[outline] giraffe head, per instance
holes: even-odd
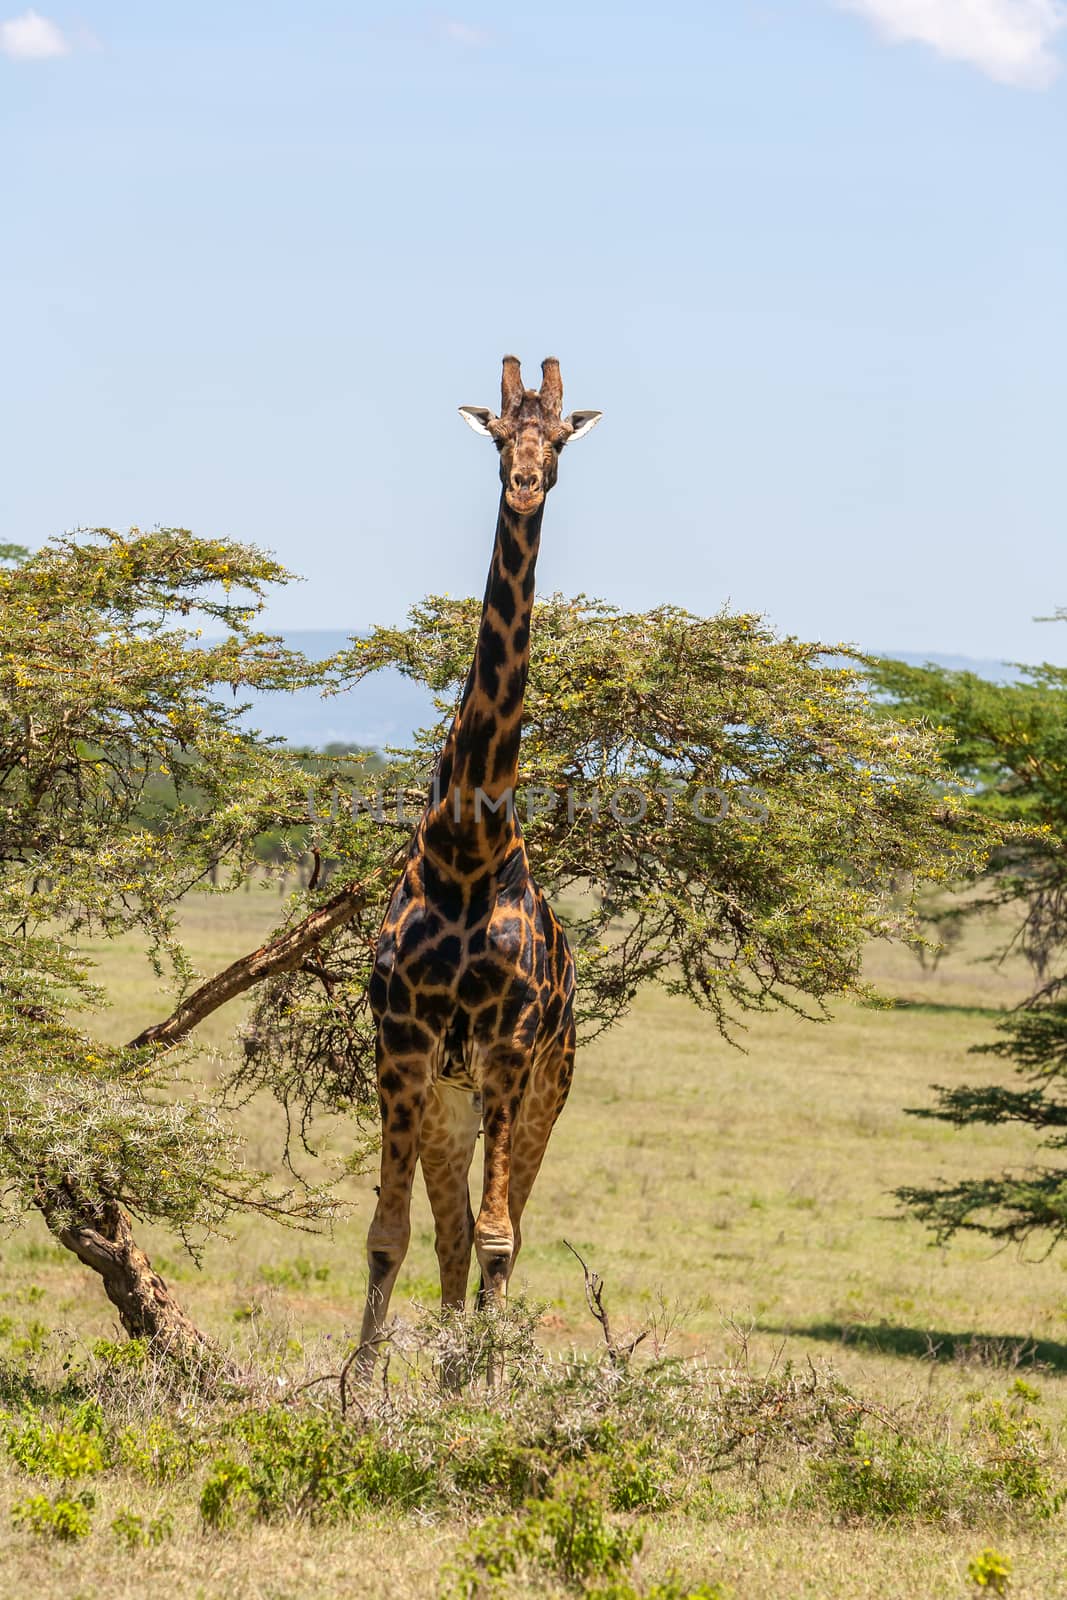
[[[547,493],[556,482],[559,455],[566,444],[584,435],[601,419],[600,411],[576,411],[562,418],[562,383],[558,359],[549,357],[543,362],[541,391],[524,390],[518,357],[503,357],[501,413],[498,417],[485,407],[460,406],[460,413],[472,429],[493,439],[500,455],[500,472],[506,503],[518,516],[529,516],[542,506]]]

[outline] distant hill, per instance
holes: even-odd
[[[960,655],[914,652],[890,649],[876,649],[867,653],[874,655],[881,655],[914,666],[934,665],[952,671],[968,672],[993,682],[1008,683],[1017,681],[1020,675],[1018,667],[1006,662],[971,658]]]
[[[414,730],[435,720],[430,694],[393,669],[379,673],[355,689],[331,698],[323,698],[317,691],[306,690],[287,695],[250,692],[245,724],[293,744],[321,748],[331,742],[353,743],[374,748],[407,745]],[[929,662],[953,670],[969,671],[995,682],[1013,682],[1018,672],[1006,663],[931,652],[927,654],[887,649],[875,652],[919,666]],[[284,634],[287,646],[320,660],[345,648],[351,635],[340,630],[303,630]]]

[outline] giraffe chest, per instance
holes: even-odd
[[[379,938],[371,996],[376,1013],[417,1017],[440,1037],[461,1018],[470,1038],[502,1028],[547,986],[546,948],[540,933],[538,897],[531,883],[495,896],[487,904],[443,907],[420,895],[407,894],[401,884]]]

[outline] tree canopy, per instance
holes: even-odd
[[[824,646],[776,637],[758,617],[725,613],[705,619],[671,607],[627,614],[600,602],[554,596],[536,605],[516,803],[535,876],[565,916],[577,960],[580,1037],[589,1038],[620,1019],[640,985],[653,981],[696,1002],[723,1033],[734,1034],[750,1010],[786,1006],[820,1017],[833,996],[865,992],[861,968],[865,942],[910,928],[915,882],[951,882],[983,860],[991,829],[966,809],[927,729],[894,725],[871,703],[862,667],[829,663]],[[380,840],[405,847],[473,653],[480,611],[477,601],[431,598],[413,610],[406,628],[376,628],[332,664],[335,693],[389,666],[433,690],[441,717],[376,778],[380,817],[364,803],[322,826],[323,846],[339,853],[345,875],[364,875],[367,862],[383,866],[363,919],[346,932],[318,971],[297,970],[262,991],[242,1081],[265,1083],[289,1105],[373,1106],[372,1033],[365,1000],[375,930],[391,886]],[[396,818],[398,791],[407,815]]]
[[[967,673],[881,661],[873,673],[893,716],[931,729],[940,738],[945,762],[972,788],[971,808],[996,823],[1015,825],[991,856],[979,890],[934,916],[958,920],[997,913],[1006,931],[991,959],[998,960],[1013,951],[1024,955],[1034,972],[1034,991],[1026,1005],[1003,1018],[996,1041],[972,1047],[1012,1064],[1020,1085],[935,1086],[936,1102],[912,1113],[957,1125],[1016,1123],[1036,1131],[1040,1153],[1028,1167],[956,1182],[903,1188],[897,1193],[915,1215],[943,1239],[965,1230],[1016,1242],[1041,1233],[1054,1245],[1067,1234],[1067,1167],[1058,1156],[1067,1146],[1067,715],[1067,669],[1050,665],[1020,669],[1018,681],[1000,685]]]
[[[98,530],[64,538],[0,569],[0,1065],[5,1087],[0,1136],[0,1186],[7,1218],[34,1207],[61,1241],[101,1275],[128,1331],[188,1344],[199,1337],[134,1241],[137,1217],[165,1223],[187,1238],[250,1206],[291,1221],[324,1217],[328,1195],[279,1188],[246,1167],[225,1106],[191,1072],[196,1025],[214,1009],[250,992],[256,999],[230,1089],[265,1085],[305,1122],[318,1108],[353,1111],[353,1145],[367,1144],[375,1101],[366,984],[374,936],[474,645],[479,608],[474,601],[427,600],[401,629],[377,629],[338,658],[314,664],[255,627],[267,588],[290,577],[272,557],[254,548],[165,528],[151,533]],[[821,1015],[832,996],[862,991],[861,956],[866,939],[909,926],[915,882],[955,878],[983,858],[990,829],[960,803],[928,729],[895,725],[869,700],[859,671],[828,663],[821,646],[777,638],[754,616],[700,618],[669,607],[638,615],[555,597],[538,606],[522,756],[531,861],[568,921],[579,962],[585,1036],[616,1022],[641,984],[654,981],[690,997],[726,1032],[754,1008],[784,1005]],[[240,693],[320,684],[336,693],[389,665],[432,687],[442,719],[380,765],[343,752],[312,762],[244,728]],[[221,973],[199,980],[182,945],[177,910],[194,885],[223,893],[245,883],[264,835],[314,854],[315,870],[285,906],[275,935]],[[175,1010],[119,1049],[95,1037],[84,1014],[105,1002],[83,952],[84,940],[137,933],[174,992]]]
[[[220,1226],[234,1210],[247,1205],[283,1214],[322,1211],[319,1198],[278,1193],[245,1168],[233,1130],[206,1093],[175,1090],[183,1060],[180,1052],[106,1046],[80,1026],[78,1013],[105,1001],[78,946],[82,937],[140,932],[157,971],[169,970],[179,992],[194,979],[176,929],[177,906],[189,888],[221,870],[230,887],[245,880],[258,833],[288,809],[299,817],[303,784],[288,755],[241,729],[235,696],[245,687],[283,691],[314,679],[311,664],[252,627],[266,584],[287,581],[285,569],[258,550],[169,530],[124,536],[99,530],[59,541],[0,573],[0,1069],[4,1085],[0,1145],[0,1216],[36,1207],[61,1239],[103,1273],[110,1292],[121,1288],[106,1268],[127,1243],[127,1211],[189,1231]],[[208,643],[197,622],[221,634]]]

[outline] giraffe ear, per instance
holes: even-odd
[[[490,421],[495,420],[494,415],[488,408],[472,406],[462,406],[457,409],[465,422],[477,433],[492,437],[489,426]]]
[[[571,430],[566,442],[570,443],[588,433],[601,419],[603,412],[593,410],[574,411],[566,418],[566,424]]]

